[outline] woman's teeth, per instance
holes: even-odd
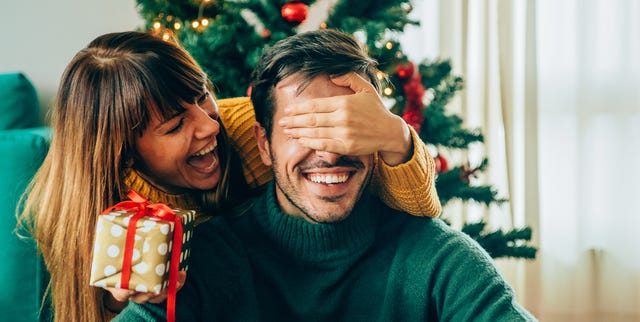
[[[309,180],[315,183],[333,184],[338,183],[343,183],[347,181],[350,175],[346,174],[339,175],[321,174],[309,174],[308,176]]]
[[[192,155],[195,156],[202,156],[213,151],[217,147],[217,143],[213,143],[200,151]]]

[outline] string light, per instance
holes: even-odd
[[[327,28],[327,24],[324,22],[323,21],[320,25],[321,30],[322,29],[326,29]]]
[[[380,71],[379,70],[376,74],[377,79],[379,80],[383,80],[385,75],[384,74],[384,73]]]
[[[391,42],[387,42],[385,45],[385,47],[389,50],[391,50],[393,47],[393,43]]]
[[[393,93],[393,89],[389,87],[385,87],[383,91],[384,95],[389,96],[391,96]]]
[[[180,21],[180,19],[172,15],[166,15],[162,12],[157,15],[157,20],[152,26],[156,34],[162,33],[162,39],[168,40],[171,36],[174,30],[177,31],[183,29],[183,23],[186,27],[190,25],[193,29],[200,31],[206,27],[210,24],[210,19],[203,16],[204,7],[211,4],[213,0],[201,0],[199,7],[198,16],[197,18],[190,22],[188,21]],[[173,30],[169,29],[167,34],[166,30],[163,26],[163,20],[170,27],[172,22]]]
[[[208,26],[209,22],[208,18],[204,18],[203,15],[204,8],[205,6],[210,4],[211,0],[202,0],[202,1],[199,6],[197,21],[192,22],[192,26],[194,29],[198,29],[200,27],[204,28]]]

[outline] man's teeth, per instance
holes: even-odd
[[[194,154],[194,156],[202,156],[213,151],[218,146],[216,145],[218,144],[214,143],[204,149]]]
[[[311,174],[307,176],[312,182],[317,183],[331,184],[340,183],[346,182],[349,177],[349,175],[348,174],[340,175],[327,175],[315,174]]]

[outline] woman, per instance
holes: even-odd
[[[96,217],[106,208],[124,199],[128,190],[133,189],[148,197],[151,202],[162,202],[174,207],[193,209],[204,215],[221,214],[251,195],[270,178],[269,171],[260,161],[254,141],[250,140],[243,128],[250,132],[253,124],[251,106],[247,100],[225,100],[224,115],[219,115],[208,78],[191,56],[174,42],[167,42],[143,32],[123,32],[103,35],[97,38],[75,56],[64,71],[56,99],[51,111],[53,132],[49,153],[26,193],[21,221],[30,228],[41,251],[51,277],[50,292],[56,321],[106,321],[115,315],[107,307],[113,307],[113,299],[104,289],[88,286]],[[415,188],[426,192],[417,214],[435,216],[441,209],[433,183],[433,162],[412,130],[408,155],[412,155],[411,161],[391,168],[382,159],[378,161],[381,178],[390,178],[391,189],[383,184],[381,194],[389,205],[415,207],[416,201],[408,197]],[[351,100],[380,100],[360,93],[338,99],[332,103],[347,110]],[[231,141],[227,136],[223,124],[233,129]],[[139,301],[163,299],[146,296]],[[380,142],[379,146],[388,146],[391,142]]]

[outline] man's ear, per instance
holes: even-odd
[[[255,122],[253,128],[254,134],[260,154],[261,159],[264,164],[268,166],[272,165],[271,159],[271,155],[269,143],[267,136],[266,131],[259,122]]]

